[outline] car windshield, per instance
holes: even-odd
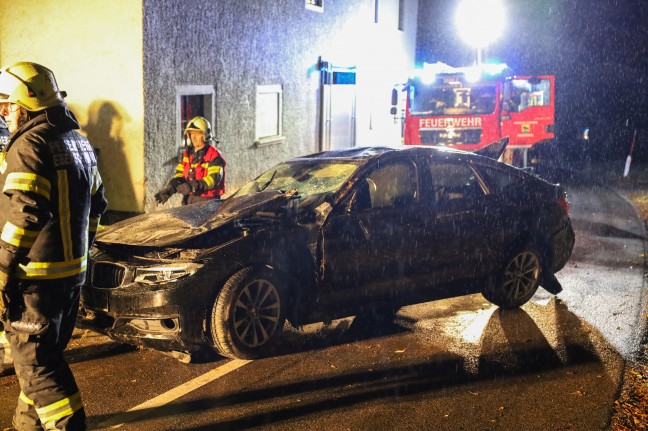
[[[267,171],[241,188],[235,196],[244,196],[266,190],[279,190],[284,191],[296,189],[300,196],[336,192],[347,179],[361,166],[357,162],[345,161],[298,160],[283,163]]]

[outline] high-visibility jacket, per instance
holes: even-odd
[[[37,282],[55,281],[61,285],[75,285],[84,282],[89,248],[94,240],[101,216],[108,209],[94,151],[87,139],[75,130],[79,124],[59,112],[57,121],[47,117],[58,113],[52,109],[31,119],[10,136],[5,152],[0,154],[0,187],[4,196],[0,196],[0,269],[19,279]]]
[[[206,143],[202,150],[196,151],[191,147],[184,151],[182,160],[176,167],[175,178],[185,178],[188,182],[198,181],[200,185],[196,192],[192,192],[192,195],[208,198],[221,197],[225,191],[225,161],[220,152],[212,145]]]

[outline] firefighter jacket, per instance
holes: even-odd
[[[174,178],[184,178],[192,184],[192,195],[207,198],[221,197],[225,191],[225,161],[219,151],[212,145],[205,143],[205,146],[196,152],[192,146],[184,151],[182,160],[177,166]]]
[[[71,112],[62,105],[53,108],[49,108],[30,120],[11,135],[5,152],[0,154],[0,187],[3,194],[0,198],[0,269],[12,277],[33,282],[43,282],[54,281],[58,284],[71,286],[84,282],[89,248],[93,243],[101,215],[108,209],[94,151],[87,139],[74,130],[80,128]]]

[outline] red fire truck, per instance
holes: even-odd
[[[536,76],[514,76],[505,64],[487,64],[471,67],[454,68],[442,63],[428,64],[411,76],[404,88],[405,100],[403,138],[405,145],[442,145],[474,152],[489,144],[509,136],[509,143],[504,157],[506,162],[526,168],[528,161],[528,151],[532,146],[544,143],[554,138],[554,107],[555,77],[550,75]],[[397,105],[396,91],[391,104]],[[394,106],[391,113],[397,113]]]

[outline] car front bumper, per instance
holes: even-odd
[[[93,330],[121,342],[166,351],[196,351],[201,344],[203,313],[191,313],[186,294],[182,295],[182,286],[170,285],[166,287],[146,290],[140,286],[136,289],[124,288],[105,289],[87,286],[82,289],[81,305],[76,326]]]

